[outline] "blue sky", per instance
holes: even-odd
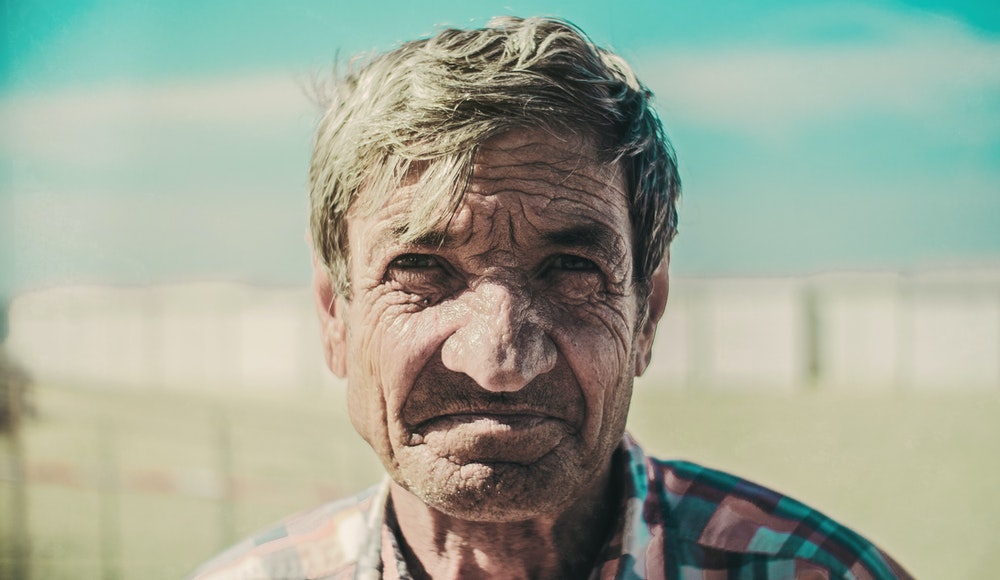
[[[65,283],[144,283],[183,280],[237,280],[273,284],[301,284],[307,280],[305,170],[315,112],[302,89],[338,59],[434,32],[440,25],[480,24],[494,14],[560,14],[626,56],[657,95],[661,113],[679,156],[685,189],[673,267],[680,274],[801,274],[834,269],[906,269],[1000,262],[1000,4],[993,2],[712,2],[663,0],[655,2],[282,2],[24,2],[5,2],[5,58],[0,69],[0,293]]]

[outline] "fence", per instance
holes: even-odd
[[[788,390],[812,386],[825,388],[924,389],[997,388],[1000,384],[1000,269],[914,273],[835,274],[798,278],[676,278],[656,342],[649,380],[676,387],[718,386]],[[129,288],[87,287],[57,288],[23,295],[12,301],[9,348],[41,380],[166,387],[196,385],[217,388],[310,388],[333,380],[323,367],[312,300],[307,289],[258,288],[226,284],[195,284]]]
[[[249,398],[244,395],[219,398],[182,390],[154,392],[132,389],[37,386],[37,416],[25,422],[20,436],[0,438],[0,505],[0,578],[144,578],[179,578],[198,562],[276,518],[352,493],[377,480],[381,472],[344,416],[339,397],[318,393],[314,396]]]
[[[340,389],[293,393],[160,389],[59,387],[41,384],[35,388],[37,415],[23,426],[20,472],[14,465],[11,438],[0,438],[0,569],[0,578],[61,580],[179,578],[230,542],[286,515],[358,491],[382,476],[377,460],[352,431]],[[1000,513],[995,494],[1000,475],[995,459],[1000,401],[997,391],[959,394],[817,392],[802,396],[761,393],[639,388],[630,415],[630,429],[657,456],[695,460],[741,474],[798,497],[862,531],[905,563],[918,578],[984,578],[1000,567],[994,532]],[[943,497],[949,498],[948,510],[913,509],[937,503]]]
[[[1000,388],[1000,271],[964,271],[914,274],[833,274],[803,278],[766,279],[687,279],[673,287],[668,309],[654,345],[655,377],[671,384],[784,389],[810,388],[911,389]]]

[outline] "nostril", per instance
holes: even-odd
[[[540,328],[531,324],[523,325],[515,332],[493,332],[485,325],[471,324],[457,330],[442,345],[441,355],[444,366],[452,371],[466,374],[484,389],[495,391],[515,391],[530,383],[534,378],[551,370],[556,363],[556,347]]]

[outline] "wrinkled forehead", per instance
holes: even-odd
[[[534,214],[548,216],[555,220],[573,216],[603,221],[610,216],[620,214],[627,202],[621,165],[600,160],[592,140],[576,135],[565,135],[539,129],[522,129],[508,132],[483,142],[477,149],[467,168],[437,168],[432,165],[414,165],[393,197],[382,208],[391,208],[393,236],[402,241],[414,241],[457,229],[466,229],[473,224],[464,223],[458,207],[471,205],[487,209],[486,215]]]
[[[484,142],[478,149],[473,166],[472,178],[468,190],[474,193],[486,195],[506,191],[505,186],[516,188],[519,180],[535,180],[556,188],[566,188],[601,197],[614,197],[623,194],[620,164],[600,161],[591,139],[573,135],[568,136],[541,130],[521,130],[507,133]]]

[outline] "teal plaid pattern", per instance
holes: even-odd
[[[899,565],[863,537],[812,508],[766,488],[729,474],[682,461],[662,461],[647,457],[627,434],[622,448],[627,458],[628,470],[622,523],[606,547],[593,578],[727,579],[832,579],[881,580],[912,578]]]
[[[739,580],[777,579],[824,580],[888,580],[912,578],[901,566],[863,537],[804,504],[733,475],[681,461],[661,461],[647,456],[628,434],[615,455],[615,465],[624,471],[618,524],[596,560],[590,579]],[[358,495],[289,518],[239,544],[203,566],[190,577],[200,580],[329,579],[381,578],[390,566],[386,577],[410,578],[400,545],[386,481]]]

